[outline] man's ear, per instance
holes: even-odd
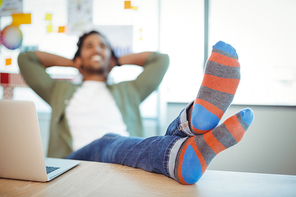
[[[81,66],[82,62],[80,57],[76,57],[73,61],[74,61],[74,65],[77,69],[78,68]]]
[[[83,73],[82,66],[82,61],[80,57],[76,57],[73,61],[74,61],[74,67],[78,69],[81,74],[83,74],[82,71]]]
[[[114,57],[111,57],[111,63],[109,68],[108,73],[112,71],[111,70],[116,66],[116,61]]]

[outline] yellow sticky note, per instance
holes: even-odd
[[[31,24],[31,16],[30,12],[29,14],[19,13],[14,14],[10,15],[12,16],[12,24],[10,25],[20,26],[18,25],[25,24]]]
[[[47,26],[47,33],[53,32],[53,28],[51,23],[50,25]]]
[[[138,10],[138,7],[136,6],[132,6],[133,11],[134,10]]]
[[[5,61],[5,64],[6,66],[11,65],[11,58],[7,58]]]
[[[48,12],[45,17],[45,20],[50,21],[52,20],[52,14],[48,14]]]
[[[124,1],[124,9],[132,9],[131,2],[132,1]]]
[[[58,29],[58,33],[64,33],[65,31],[65,26],[59,26]]]

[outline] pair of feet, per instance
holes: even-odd
[[[222,117],[232,102],[240,80],[240,67],[236,51],[232,46],[220,41],[213,46],[212,53],[206,65],[204,78],[197,97],[189,111],[189,125],[192,135],[178,140],[175,144],[172,150],[178,150],[177,154],[171,153],[170,159],[174,158],[175,162],[169,171],[172,178],[183,184],[193,184],[199,180],[214,157],[222,151],[234,145],[240,141],[249,127],[253,123],[254,114],[252,110],[248,108],[242,110],[230,117],[221,124],[217,126]]]

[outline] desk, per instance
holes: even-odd
[[[0,179],[0,196],[54,196],[113,196],[150,196],[199,196],[203,197],[244,196],[257,196],[261,197],[268,196],[279,196],[283,197],[288,196],[296,196],[296,176],[247,173],[235,172],[215,171],[207,170],[204,175],[195,185],[182,185],[171,179],[159,174],[154,173],[150,173],[140,169],[136,169],[120,165],[92,162],[83,162],[78,166],[50,182],[44,183],[4,179]]]

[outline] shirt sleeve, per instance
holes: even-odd
[[[54,80],[46,73],[45,69],[42,65],[37,57],[34,52],[23,52],[25,53],[20,53],[18,57],[18,63],[20,70],[20,72],[28,86],[34,90],[39,96],[49,104],[50,104],[50,95],[51,95],[54,84]]]
[[[150,54],[150,55],[147,59],[144,64],[144,69],[142,73],[133,81],[134,86],[138,89],[140,96],[142,102],[146,97],[147,97],[158,87],[162,80],[168,68],[169,64],[169,57],[167,54],[163,54],[156,52],[154,52]]]

